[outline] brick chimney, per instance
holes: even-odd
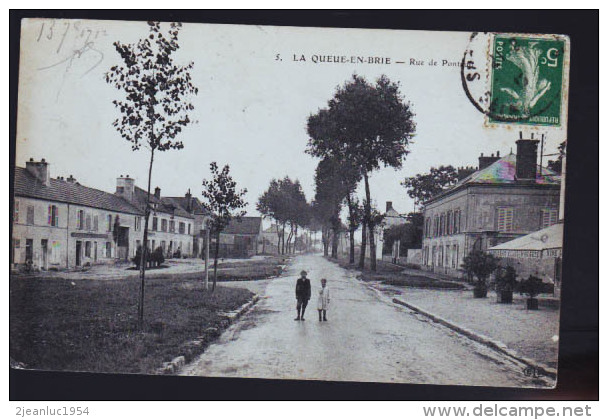
[[[188,212],[192,212],[192,195],[190,191],[190,189],[189,188],[186,194],[185,193],[186,203],[186,209]]]
[[[392,209],[393,209],[392,202],[393,201],[387,201],[386,204],[386,212],[387,212]]]
[[[516,181],[527,182],[535,182],[537,173],[537,149],[539,141],[534,139],[534,135],[532,132],[530,139],[523,139],[523,135],[520,131],[520,139],[516,141],[517,146],[516,161],[516,172],[515,177]]]
[[[495,157],[494,153],[490,156],[484,156],[483,152],[478,158],[479,160],[478,170],[482,170],[486,168],[495,162],[499,160],[500,160],[500,153],[498,150]]]
[[[160,199],[161,195],[161,191],[160,187],[156,186],[158,187],[155,187],[154,196],[155,198]]]
[[[130,202],[133,200],[134,190],[135,186],[134,183],[134,179],[127,175],[125,176],[121,175],[117,180],[116,192],[115,194],[120,196]]]
[[[35,162],[33,158],[29,158],[31,159],[26,163],[26,170],[32,174],[42,185],[46,186],[50,186],[50,174],[49,165],[43,157],[40,162]]]

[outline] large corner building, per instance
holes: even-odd
[[[460,268],[464,257],[474,249],[486,250],[492,247],[558,223],[558,214],[560,202],[560,176],[554,172],[537,164],[537,151],[539,141],[532,138],[523,140],[520,133],[520,138],[517,142],[517,152],[501,157],[499,153],[489,156],[480,156],[478,170],[449,189],[444,191],[425,203],[424,208],[424,233],[422,255],[423,268],[459,277],[461,272]]]

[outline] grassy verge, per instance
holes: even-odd
[[[377,271],[372,271],[369,269],[370,265],[370,260],[366,259],[365,269],[361,271],[358,267],[358,259],[355,264],[350,264],[347,257],[341,257],[338,260],[332,259],[329,260],[337,263],[344,268],[358,271],[360,273],[359,278],[364,281],[378,281],[388,285],[410,287],[436,289],[453,289],[457,290],[466,288],[462,283],[434,279],[424,275],[424,271],[420,271],[420,275],[403,274],[403,268],[385,261],[377,261]]]
[[[224,328],[227,321],[217,312],[237,309],[252,297],[252,293],[244,289],[218,287],[213,294],[203,289],[201,282],[186,279],[175,274],[146,280],[145,326],[142,332],[137,330],[137,313],[138,279],[129,278],[121,280],[73,280],[43,278],[10,278],[10,357],[33,369],[133,373],[152,373],[164,363],[179,355],[184,343],[201,335],[208,328]]]

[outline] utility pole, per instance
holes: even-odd
[[[540,166],[539,173],[542,173],[543,161],[544,144],[544,140],[545,134],[542,134],[541,137],[541,143],[540,162]]]

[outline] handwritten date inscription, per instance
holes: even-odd
[[[95,43],[98,39],[107,35],[105,29],[95,29],[84,25],[80,22],[51,20],[41,22],[36,42],[41,44],[45,44],[46,47],[53,50],[54,55],[58,55],[57,60],[53,61],[49,64],[39,68],[38,70],[46,70],[60,66],[64,66],[65,73],[70,71],[75,60],[86,58],[87,63],[93,62],[84,69],[81,77],[87,74],[102,62],[104,55],[99,49],[95,48]]]

